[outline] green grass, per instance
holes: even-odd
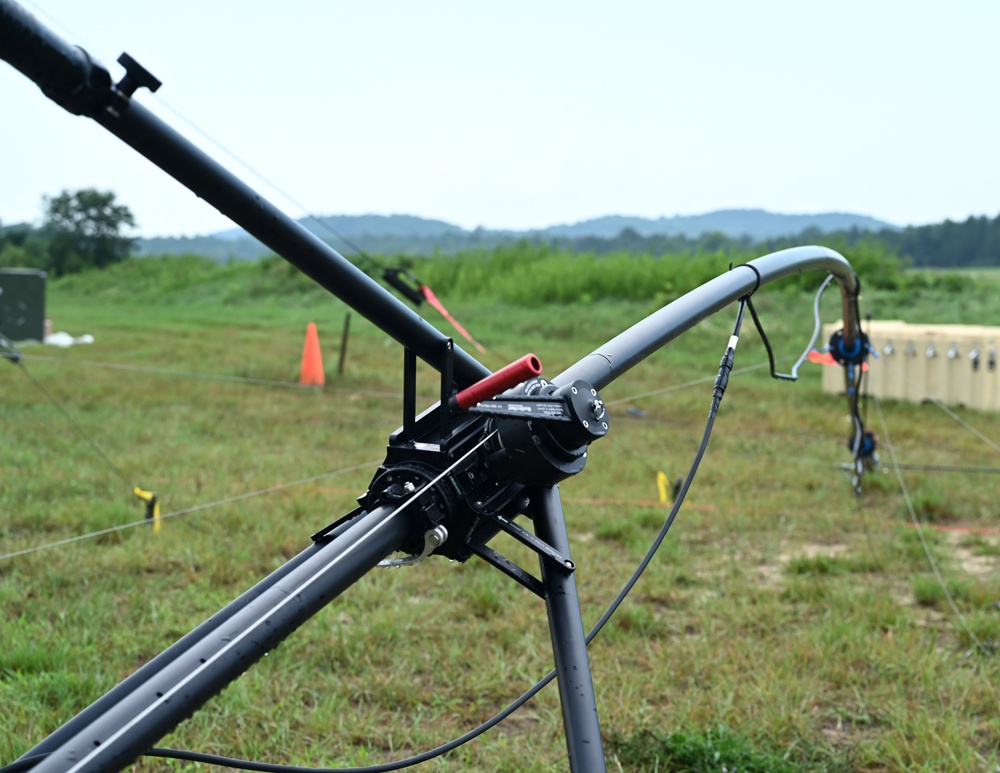
[[[686,506],[648,573],[590,652],[611,770],[783,770],[882,771],[993,770],[1000,763],[996,657],[975,651],[970,631],[991,650],[1000,636],[997,582],[998,479],[912,473],[905,477],[965,626],[943,600],[892,473],[873,472],[856,500],[845,473],[846,409],[841,399],[821,393],[819,372],[809,369],[798,384],[774,383],[760,370],[733,376],[709,449]],[[26,346],[26,366],[125,474],[125,481],[85,444],[18,368],[0,367],[0,554],[143,519],[131,482],[157,490],[167,513],[382,459],[388,434],[400,424],[401,351],[385,335],[354,315],[344,375],[335,374],[345,308],[276,263],[218,268],[191,259],[131,264],[50,283],[48,311],[58,329],[96,335],[94,345],[59,351]],[[431,560],[411,569],[373,572],[161,743],[300,765],[374,764],[434,747],[488,718],[548,670],[551,658],[543,604],[484,564]],[[309,535],[352,507],[375,470],[370,467],[168,519],[159,536],[142,527],[0,561],[0,762],[8,762],[308,543]],[[651,541],[668,510],[658,503],[657,471],[674,481],[685,473],[701,436],[712,384],[661,392],[715,373],[734,315],[726,311],[706,321],[605,390],[612,431],[592,448],[587,470],[561,486],[585,619],[595,621]],[[491,368],[532,350],[554,374],[654,308],[654,296],[532,306],[439,291],[440,296],[488,349]],[[557,694],[550,688],[492,734],[426,767],[432,770],[558,771],[567,768]],[[994,465],[990,449],[932,405],[883,405],[899,458],[907,462]],[[997,319],[996,281],[980,279],[960,297],[926,286],[915,297],[873,290],[864,300],[879,316],[954,323]],[[764,288],[756,303],[780,358],[796,357],[811,323],[809,293]],[[329,389],[306,390],[95,366],[94,362],[294,382],[307,321],[318,322]],[[747,331],[737,353],[737,368],[765,361],[759,337]],[[959,410],[983,435],[1000,439],[1000,417]],[[418,386],[425,403],[436,399],[436,376],[423,368]],[[827,319],[840,313],[833,298],[823,302]],[[528,569],[532,556],[505,545]],[[138,768],[162,771],[164,763],[146,759]]]
[[[664,773],[714,773],[718,771],[738,771],[742,773],[791,773],[810,769],[800,761],[794,764],[777,754],[757,751],[751,743],[725,727],[721,726],[691,733],[672,733],[666,736],[648,731],[641,731],[626,739],[613,739],[612,745],[616,752],[618,762],[625,770]],[[822,766],[820,770],[831,771],[830,767]]]

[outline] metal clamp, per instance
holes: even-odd
[[[434,550],[444,544],[448,537],[448,531],[443,525],[439,525],[425,532],[424,537],[424,546],[422,551],[419,555],[396,558],[385,559],[378,564],[379,567],[397,567],[413,565],[422,561],[432,554]]]

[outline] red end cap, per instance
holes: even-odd
[[[542,366],[539,359],[533,354],[527,354],[518,360],[500,369],[484,379],[461,391],[456,396],[456,402],[459,407],[464,410],[473,406],[519,384],[528,379],[541,374]]]

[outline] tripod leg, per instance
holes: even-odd
[[[571,771],[575,773],[603,773],[606,769],[595,697],[577,591],[573,574],[550,559],[542,558],[541,567],[557,675]],[[568,539],[558,487],[546,487],[533,490],[531,510],[537,536],[569,559]]]

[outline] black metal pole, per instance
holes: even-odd
[[[133,100],[119,117],[107,111],[96,117],[98,123],[212,205],[408,349],[436,369],[440,366],[440,350],[447,338],[388,291],[295,221],[290,218],[139,104]],[[465,352],[455,348],[455,377],[459,387],[469,386],[490,374],[489,370]]]
[[[48,753],[56,749],[128,695],[133,692],[188,650],[221,626],[235,614],[278,583],[300,564],[308,560],[321,546],[311,545],[211,617],[140,668],[99,699],[75,716],[22,756],[27,757]]]
[[[114,702],[102,699],[93,705],[100,710],[84,711],[85,721],[75,720],[71,731],[59,731],[24,756],[45,752],[50,755],[33,767],[33,773],[93,773],[124,768],[266,654],[315,613],[329,603],[408,539],[412,520],[405,508],[383,507],[358,516],[334,540],[316,546],[295,560],[291,570],[278,570],[279,578],[246,602],[242,597],[221,613],[222,622],[197,628],[201,633],[145,679],[135,681],[130,689],[114,688]]]
[[[541,567],[569,758],[572,773],[603,773],[606,768],[595,696],[578,596],[574,576],[564,566],[542,556]],[[566,558],[570,559],[569,544],[558,487],[545,487],[532,490],[530,509],[537,536]]]

